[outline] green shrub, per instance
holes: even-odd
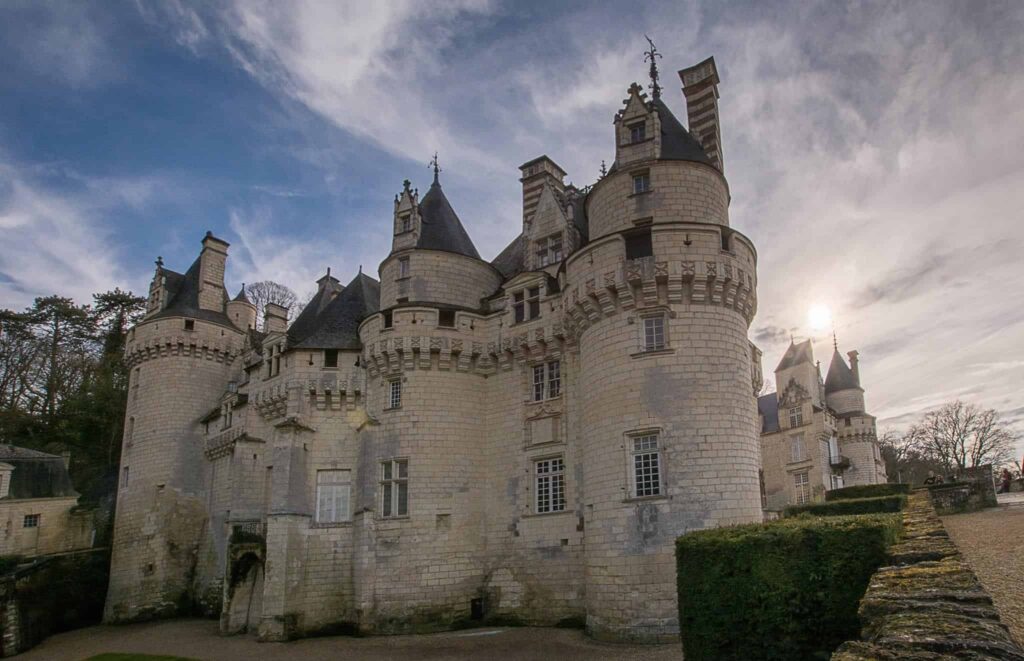
[[[858,604],[874,571],[886,561],[887,548],[898,538],[902,517],[888,513],[856,516],[817,518],[805,517],[751,525],[697,531],[678,538],[676,547],[680,624],[685,660],[690,661],[772,659],[826,659],[841,642],[859,637]]]
[[[855,499],[877,497],[902,494],[909,494],[912,485],[904,484],[887,483],[883,484],[859,485],[826,491],[825,496],[825,501],[833,501],[847,499]]]
[[[848,499],[789,506],[785,508],[784,515],[788,517],[806,513],[816,516],[837,516],[879,513],[891,513],[901,511],[906,505],[907,496],[901,494],[880,497]]]

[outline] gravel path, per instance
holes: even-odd
[[[677,660],[683,657],[680,644],[647,646],[601,643],[588,639],[580,630],[529,628],[486,628],[421,636],[337,637],[307,639],[286,643],[259,643],[252,637],[241,636],[223,637],[218,634],[215,620],[181,619],[133,625],[91,627],[54,636],[18,658],[27,661],[79,661],[101,653],[112,652],[174,655],[198,659],[222,661],[274,661],[288,659],[329,660],[347,659],[393,661],[405,660],[446,661],[460,659],[479,659],[513,661],[530,661],[538,659],[556,659],[560,661]]]
[[[949,534],[984,586],[991,595],[1003,621],[1019,644],[1024,645],[1024,499],[1004,498],[1000,507],[973,513],[943,517],[942,521]]]

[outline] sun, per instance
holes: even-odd
[[[808,312],[808,322],[812,330],[819,331],[828,329],[832,321],[832,315],[830,310],[826,305],[816,304],[811,307]]]

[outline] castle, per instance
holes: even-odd
[[[850,365],[841,357],[837,341],[826,378],[822,380],[820,366],[814,361],[811,340],[798,343],[792,341],[775,371],[777,391],[758,398],[761,427],[764,504],[767,511],[778,511],[791,504],[802,504],[821,499],[825,491],[855,485],[885,483],[887,479],[877,437],[875,418],[866,412],[857,351],[849,352]]]
[[[723,173],[716,64],[712,58],[679,72],[690,128],[684,128],[664,102],[653,63],[650,96],[635,82],[614,119],[614,164],[586,190],[565,183],[566,173],[547,155],[522,164],[522,233],[491,262],[481,259],[437,175],[422,198],[408,180],[394,202],[392,251],[379,267],[379,281],[361,272],[344,285],[327,271],[315,295],[289,326],[285,309],[269,303],[262,330],[254,329],[257,311],[242,292],[231,300],[223,284],[228,244],[208,233],[197,261],[183,274],[157,264],[145,316],[127,338],[130,384],[106,621],[125,621],[176,613],[187,603],[220,616],[222,631],[257,630],[266,641],[347,629],[381,633],[440,629],[475,619],[545,625],[583,623],[592,635],[607,639],[666,640],[678,635],[673,542],[682,532],[761,520],[759,424],[760,354],[747,338],[756,307],[756,252],[750,240],[729,226],[729,186]]]

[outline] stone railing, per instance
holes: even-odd
[[[975,659],[1007,659],[1024,661],[1024,651],[1014,643],[988,595],[947,534],[926,491],[920,490],[911,494],[903,514],[903,538],[890,549],[891,566],[881,568],[873,575],[859,608],[862,640],[845,642],[832,656],[832,661]]]

